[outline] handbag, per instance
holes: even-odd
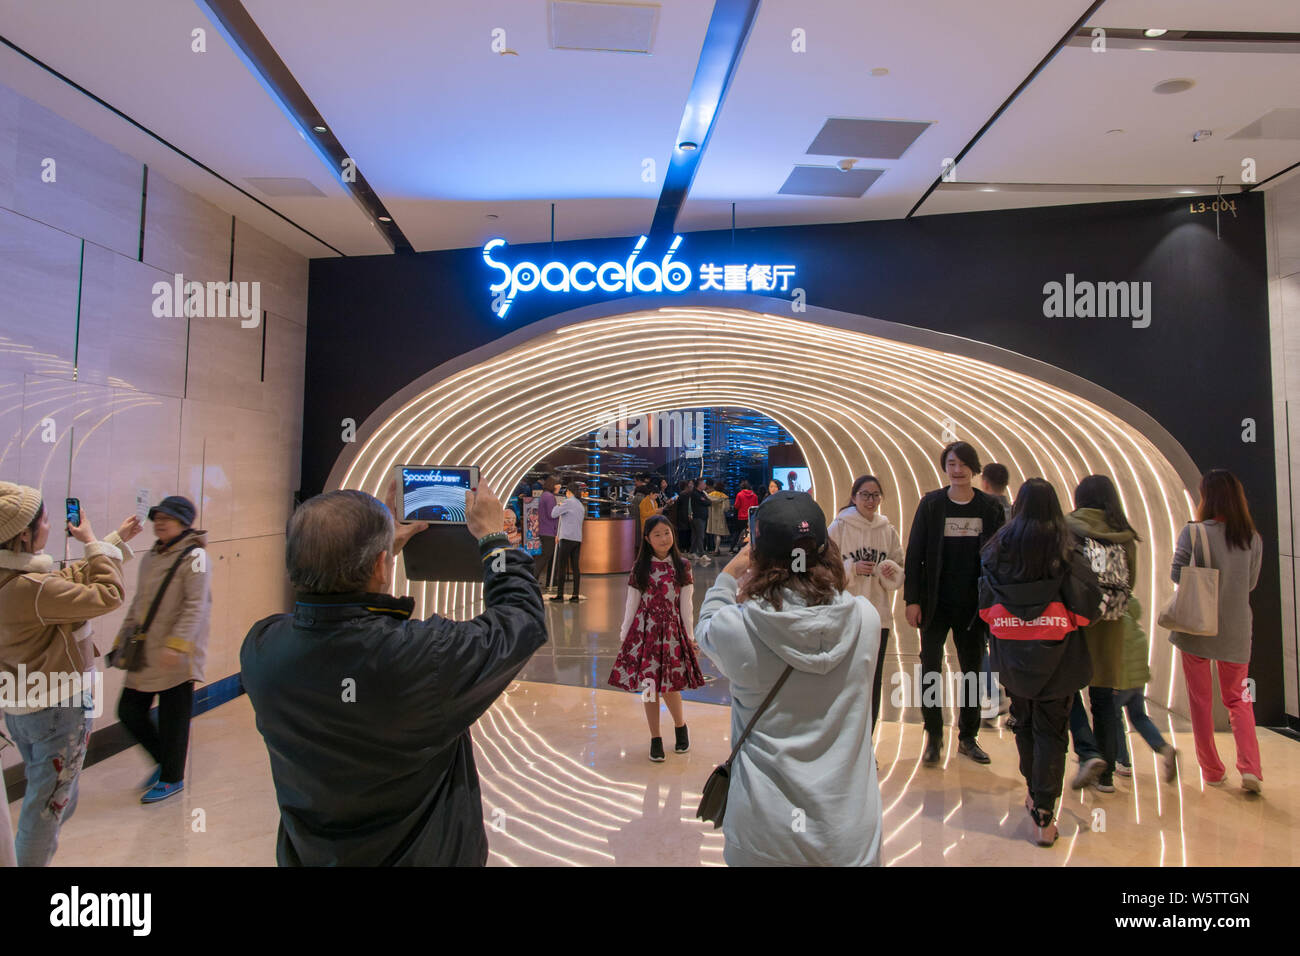
[[[738,753],[741,746],[757,721],[771,703],[774,697],[790,674],[793,668],[788,664],[785,669],[765,699],[750,720],[735,743],[730,755],[725,763],[716,767],[704,785],[701,801],[697,809],[697,818],[713,823],[715,830],[722,824],[726,808],[730,776],[730,768]]]
[[[199,544],[192,544],[181,551],[162,582],[143,623],[123,646],[112,648],[106,660],[110,666],[133,672],[141,670],[146,665],[145,648],[146,638],[167,588],[182,562],[190,552],[199,549]]]
[[[1213,636],[1218,634],[1218,599],[1219,571],[1210,566],[1208,539],[1202,524],[1190,521],[1189,526],[1192,530],[1191,564],[1183,567],[1174,594],[1159,616],[1158,624],[1168,630],[1196,636]],[[1206,561],[1202,566],[1197,563],[1196,546],[1199,541]]]

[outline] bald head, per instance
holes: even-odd
[[[392,515],[384,504],[366,493],[351,489],[326,493],[309,499],[294,512],[287,525],[286,566],[293,588],[300,592],[324,594],[369,591],[376,563],[382,553],[392,554],[394,531]]]

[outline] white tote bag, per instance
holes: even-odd
[[[1218,631],[1218,593],[1219,571],[1210,566],[1208,539],[1202,524],[1192,521],[1188,526],[1192,529],[1191,544],[1191,563],[1183,567],[1175,593],[1158,617],[1158,625],[1169,630],[1197,636],[1215,636]],[[1199,542],[1204,558],[1204,565],[1197,564],[1197,546]]]

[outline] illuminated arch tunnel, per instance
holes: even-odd
[[[540,458],[562,443],[612,423],[623,406],[629,416],[676,408],[741,406],[766,414],[787,430],[805,454],[817,502],[832,517],[858,474],[872,472],[885,482],[886,512],[905,539],[920,495],[946,483],[935,459],[950,435],[972,442],[984,461],[1002,461],[1010,470],[1012,494],[1026,477],[1041,476],[1054,483],[1066,511],[1078,480],[1094,472],[1114,478],[1131,523],[1140,535],[1138,589],[1152,648],[1150,697],[1185,715],[1182,682],[1174,682],[1174,650],[1155,627],[1155,614],[1172,592],[1167,571],[1177,534],[1190,513],[1198,473],[1189,456],[1155,420],[1121,398],[1061,369],[972,340],[812,307],[800,318],[789,317],[790,301],[744,297],[754,309],[673,301],[661,307],[643,297],[553,316],[435,369],[392,397],[368,419],[333,468],[326,489],[355,488],[381,497],[394,464],[477,463],[490,487],[505,495]],[[481,585],[406,581],[399,563],[396,591],[414,596],[418,615],[473,616],[481,599]]]

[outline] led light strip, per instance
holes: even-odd
[[[1037,474],[1054,483],[1068,511],[1074,486],[1084,474],[1105,473],[1114,479],[1132,524],[1141,529],[1140,560],[1148,632],[1155,636],[1155,613],[1173,587],[1162,574],[1190,499],[1176,470],[1141,432],[1101,407],[1041,380],[981,360],[781,316],[730,310],[685,307],[650,310],[573,324],[544,334],[436,382],[386,417],[351,454],[339,485],[381,495],[394,465],[414,462],[473,461],[489,484],[504,496],[536,461],[565,441],[609,425],[621,407],[648,411],[734,405],[765,413],[783,426],[802,450],[812,477],[812,493],[831,517],[854,476],[868,471],[889,478],[888,509],[905,540],[913,511],[924,493],[944,483],[936,463],[945,418],[957,422],[956,434],[1007,465],[1014,481]],[[398,589],[409,587],[421,616],[434,612],[470,617],[483,599],[481,585],[409,582],[399,575]],[[1167,675],[1172,695],[1174,657],[1157,662],[1153,643],[1153,684]],[[689,338],[692,348],[684,355],[679,343]]]

